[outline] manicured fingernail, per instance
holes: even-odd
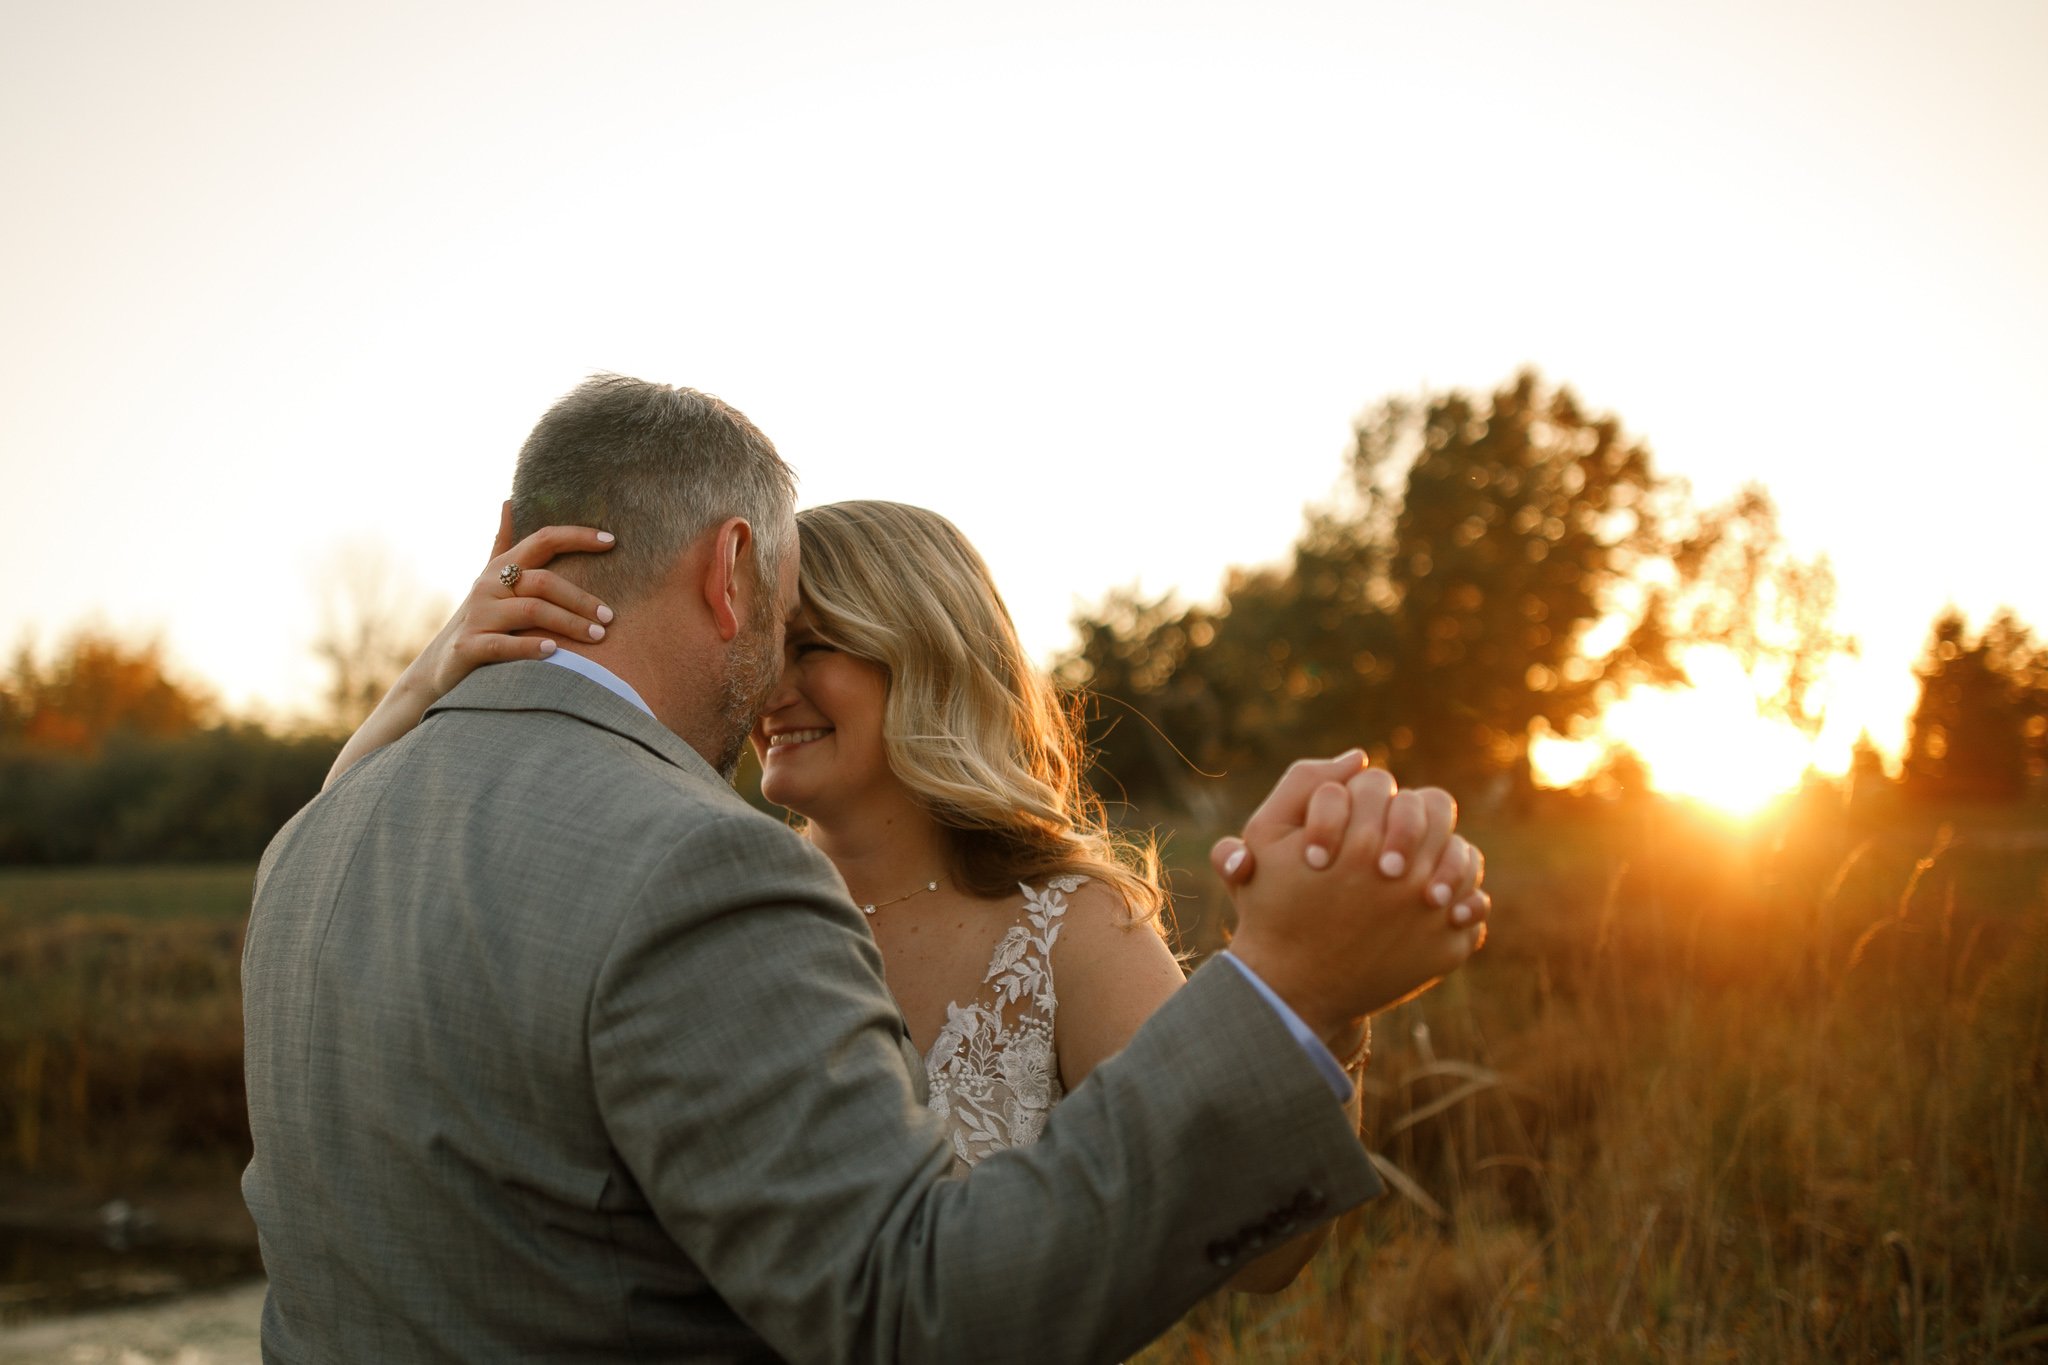
[[[1431,887],[1429,891],[1430,898],[1438,907],[1449,905],[1452,893],[1448,885],[1439,883]]]
[[[1379,861],[1379,868],[1386,877],[1400,877],[1405,872],[1406,864],[1404,856],[1397,852],[1390,851],[1384,854]]]
[[[609,544],[615,542],[615,537],[612,533],[605,531],[599,531],[596,538],[602,543]]]
[[[1244,848],[1238,848],[1228,855],[1223,865],[1223,869],[1226,874],[1234,874],[1243,864],[1246,854]]]
[[[607,605],[600,604],[597,609],[596,614],[598,621],[607,624],[611,623],[615,618],[615,612]]]
[[[544,658],[555,652],[557,645],[555,641],[545,639],[540,642],[540,654]]]
[[[588,629],[589,638],[594,641],[598,641],[603,639],[606,633],[603,625],[593,624]]]
[[[1451,919],[1454,924],[1461,927],[1470,923],[1473,912],[1469,905],[1461,903],[1451,910]]]
[[[1311,844],[1306,851],[1306,860],[1312,868],[1320,870],[1328,867],[1331,860],[1329,851],[1321,845]]]

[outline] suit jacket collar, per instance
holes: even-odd
[[[425,712],[427,718],[443,711],[548,711],[566,715],[629,740],[691,776],[731,793],[731,787],[693,747],[649,715],[599,684],[571,670],[531,659],[479,667]]]

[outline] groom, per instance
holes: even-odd
[[[1242,893],[1234,962],[1211,963],[1053,1112],[1042,1139],[955,1178],[941,1123],[921,1106],[923,1076],[861,917],[823,856],[739,800],[727,785],[797,600],[792,478],[765,438],[738,412],[703,394],[607,376],[587,382],[546,413],[521,452],[512,501],[520,532],[570,522],[614,530],[617,548],[563,570],[624,611],[603,644],[479,670],[435,705],[414,732],[353,767],[279,832],[260,867],[245,954],[246,1066],[255,1154],[243,1181],[271,1281],[262,1324],[265,1360],[1109,1361],[1139,1347],[1266,1246],[1376,1194],[1379,1185],[1338,1100],[1348,1085],[1319,1041],[1355,1038],[1362,1018],[1460,964],[1479,936],[1420,910],[1418,878],[1380,875],[1378,834],[1391,783],[1349,759],[1295,766],[1245,830],[1259,873]],[[1336,856],[1306,865],[1311,800]]]

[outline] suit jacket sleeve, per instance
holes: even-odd
[[[940,1120],[919,1104],[903,1061],[901,1019],[882,981],[880,955],[821,854],[792,857],[786,832],[739,814],[687,834],[652,873],[625,917],[597,980],[588,1021],[592,1071],[610,1138],[669,1233],[743,1319],[789,1361],[1016,1362],[1115,1360],[1150,1340],[1260,1248],[1378,1193],[1378,1180],[1327,1084],[1269,1008],[1227,963],[1202,970],[1112,1059],[1056,1108],[1038,1145],[997,1154],[959,1179]]]

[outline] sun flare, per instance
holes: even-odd
[[[1590,775],[1612,748],[1626,747],[1642,759],[1650,788],[1664,795],[1690,799],[1734,817],[1751,817],[1779,797],[1797,788],[1809,768],[1831,773],[1844,770],[1846,757],[1825,733],[1819,743],[1784,720],[1760,713],[1754,683],[1726,650],[1710,649],[1690,652],[1684,661],[1693,686],[1675,689],[1636,688],[1606,710],[1596,735],[1585,739],[1539,738],[1531,753],[1539,781],[1554,787],[1570,786]]]

